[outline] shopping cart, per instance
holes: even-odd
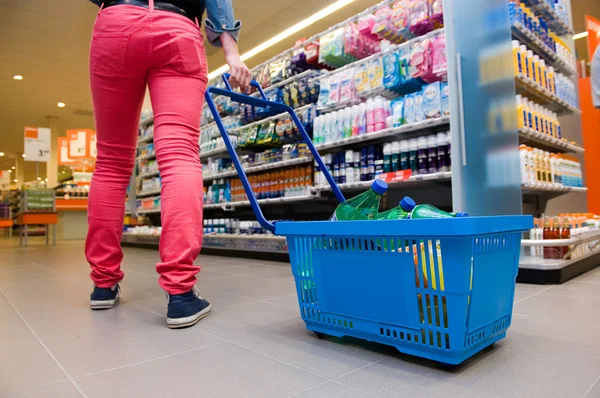
[[[511,322],[515,284],[518,268],[521,234],[533,226],[532,216],[472,217],[468,218],[376,221],[269,222],[265,219],[212,99],[212,94],[227,96],[233,101],[257,107],[270,107],[275,113],[288,113],[308,146],[338,201],[345,201],[344,197],[318,153],[293,109],[285,104],[268,101],[260,85],[252,81],[260,94],[258,98],[233,92],[228,82],[228,74],[224,74],[226,89],[209,87],[206,92],[206,99],[257,218],[262,227],[287,239],[290,260],[295,281],[301,316],[309,329],[318,335],[351,336],[394,346],[402,352],[448,364],[458,364],[504,337]]]

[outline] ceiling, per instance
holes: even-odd
[[[0,0],[0,150],[7,155],[0,158],[0,170],[10,168],[14,163],[14,158],[23,151],[23,126],[48,126],[47,116],[58,116],[61,133],[70,128],[94,128],[88,77],[88,54],[92,26],[98,9],[87,0]],[[241,54],[328,5],[335,0],[233,0],[236,17],[243,22],[242,34],[239,45]],[[250,67],[259,63],[292,46],[299,37],[310,36],[375,4],[379,0],[356,0],[351,4],[309,27],[295,36],[285,40],[248,61]],[[576,33],[583,30],[583,15],[587,13],[600,18],[600,0],[572,0]],[[222,54],[218,49],[207,46],[209,69],[213,70],[224,64]],[[14,74],[24,75],[24,80],[18,81],[11,79]],[[57,108],[58,101],[68,104],[65,108]]]

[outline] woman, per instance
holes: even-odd
[[[166,291],[169,299],[167,321],[169,328],[179,328],[193,325],[210,312],[210,303],[198,296],[194,288],[199,267],[192,265],[200,251],[202,236],[202,176],[199,153],[199,125],[204,96],[208,81],[206,56],[199,22],[206,6],[205,28],[210,44],[223,47],[225,59],[231,70],[233,84],[247,89],[251,78],[250,72],[240,58],[236,43],[241,23],[234,20],[231,0],[91,0],[101,8],[94,27],[90,53],[90,76],[97,135],[98,156],[89,197],[88,221],[89,227],[85,250],[87,260],[91,264],[94,289],[90,299],[91,309],[111,309],[119,298],[119,283],[124,275],[120,268],[123,255],[120,245],[124,214],[125,196],[135,160],[137,130],[145,91],[148,84],[154,115],[154,144],[162,181],[161,199],[162,233],[160,241],[160,262],[157,266],[160,286]]]

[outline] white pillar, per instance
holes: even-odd
[[[56,116],[47,116],[47,125],[51,130],[50,160],[46,164],[46,178],[48,178],[48,182],[47,187],[53,188],[58,185],[58,138],[60,135],[59,122],[59,118]]]

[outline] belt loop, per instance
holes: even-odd
[[[154,0],[149,0],[149,11],[152,12],[154,11]]]

